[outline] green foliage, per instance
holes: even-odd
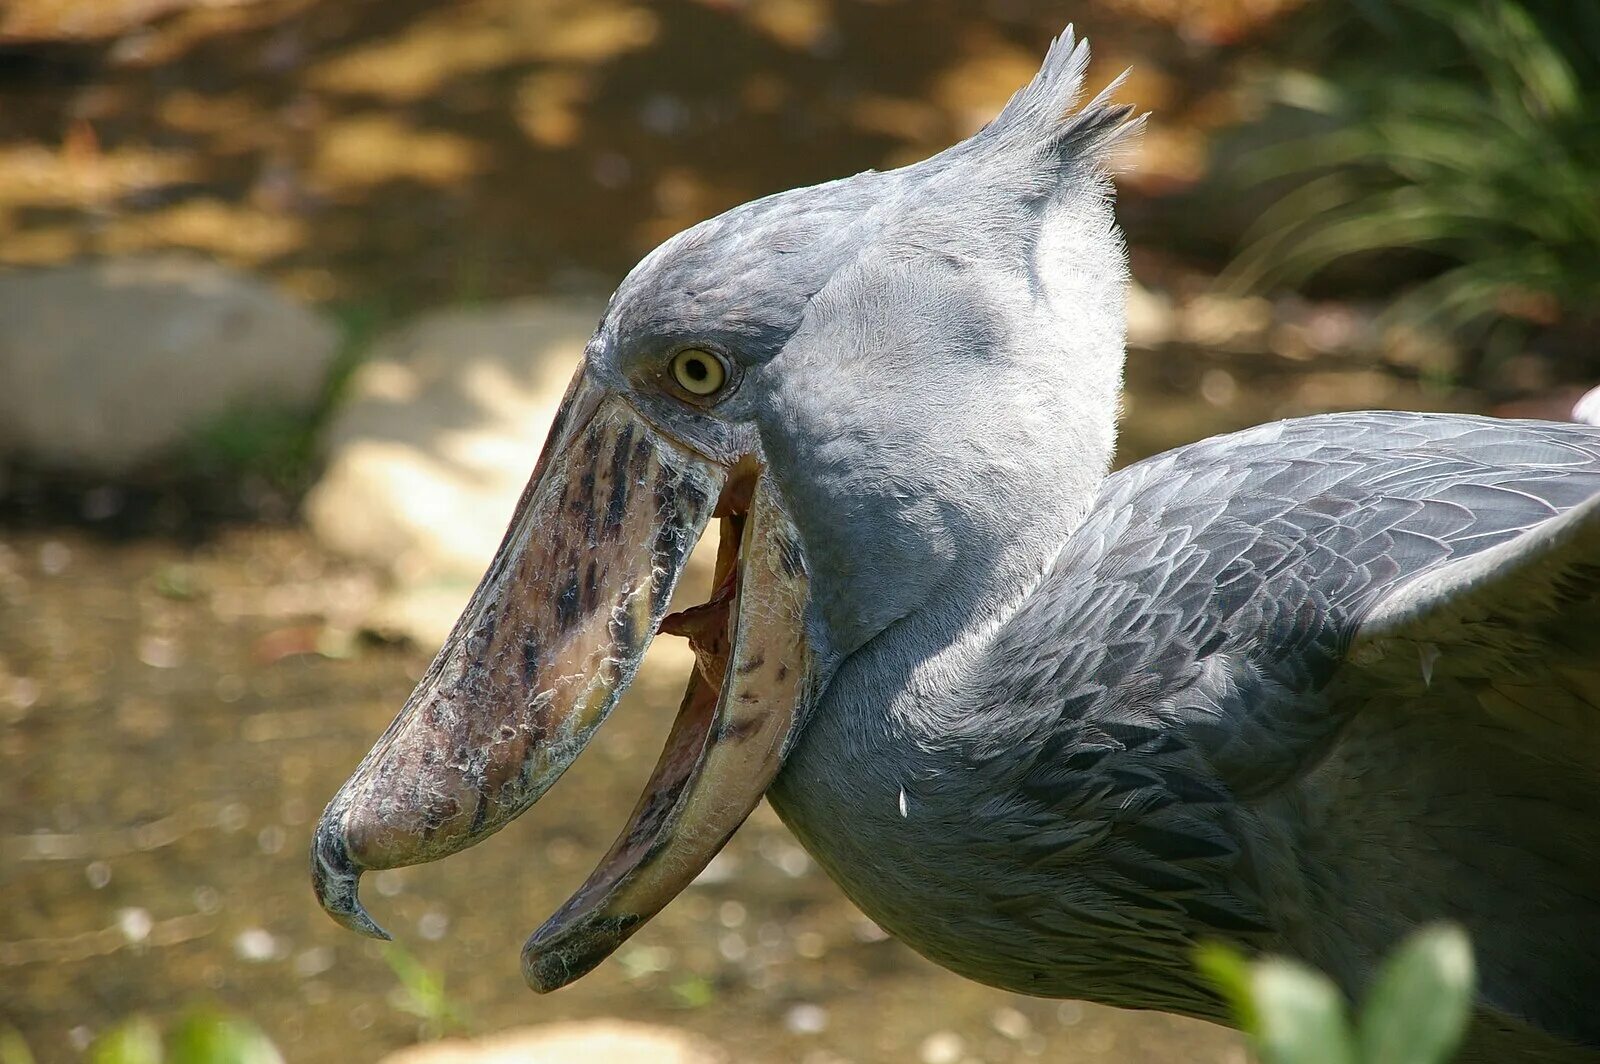
[[[144,1016],[135,1016],[101,1035],[90,1047],[88,1057],[90,1064],[163,1064],[163,1048],[160,1033],[154,1021]]]
[[[174,601],[191,601],[201,597],[203,590],[200,580],[193,567],[182,564],[169,564],[161,567],[154,575],[154,591],[162,597]]]
[[[716,987],[711,981],[700,975],[690,974],[672,982],[670,990],[675,1006],[687,1009],[698,1009],[709,1005],[716,999]]]
[[[20,1032],[10,1027],[0,1027],[0,1064],[35,1064],[35,1059],[26,1041]]]
[[[291,487],[297,484],[311,464],[314,455],[312,419],[303,412],[278,408],[246,407],[233,410],[212,420],[194,432],[190,439],[191,462],[199,473],[232,476],[249,473],[259,475],[275,486]]]
[[[1473,992],[1474,968],[1470,944],[1464,932],[1454,927],[1433,927],[1417,933],[1394,954],[1379,973],[1362,1014],[1359,1035],[1364,1064],[1425,1064],[1446,1060],[1459,1042],[1470,1016]]]
[[[240,1018],[209,1010],[198,1010],[184,1017],[172,1030],[164,1045],[159,1029],[149,1017],[136,1016],[103,1033],[90,1047],[87,1057],[89,1064],[283,1064],[283,1058],[271,1041],[258,1027]]]
[[[422,1026],[422,1038],[437,1039],[449,1032],[466,1029],[470,1023],[465,1009],[446,994],[444,975],[425,965],[397,943],[386,943],[382,955],[399,983],[389,1000],[394,1009],[420,1019]]]
[[[1338,989],[1324,977],[1296,963],[1272,957],[1250,964],[1237,954],[1217,945],[1203,949],[1198,959],[1201,968],[1226,995],[1242,1028],[1250,1033],[1265,1064],[1356,1064],[1344,1001]]]
[[[1223,993],[1241,1027],[1250,1034],[1264,1064],[1443,1064],[1450,1059],[1470,1019],[1474,977],[1470,945],[1461,929],[1443,925],[1423,929],[1403,943],[1380,970],[1353,1025],[1343,995],[1329,979],[1295,962],[1275,957],[1249,962],[1226,947],[1206,946],[1197,957],[1199,967]]]
[[[1486,331],[1592,313],[1600,292],[1600,32],[1600,5],[1554,0],[1369,0],[1360,4],[1326,3],[1315,12],[1308,36],[1315,40],[1318,72],[1286,75],[1279,84],[1279,100],[1321,130],[1260,151],[1247,162],[1248,178],[1291,190],[1260,215],[1230,273],[1242,282],[1298,285],[1335,264],[1384,252],[1412,252],[1439,271],[1407,293],[1395,312],[1463,331]]]
[[[165,1064],[282,1064],[282,1057],[268,1038],[254,1025],[242,1019],[212,1012],[193,1013],[181,1022],[170,1036]]]

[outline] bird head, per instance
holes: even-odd
[[[1105,93],[1074,111],[1089,53],[1068,31],[1054,43],[1039,73],[975,136],[919,164],[787,192],[744,205],[678,234],[646,257],[620,285],[586,351],[498,552],[463,615],[410,700],[326,809],[313,841],[312,873],[322,905],[348,928],[383,936],[356,896],[360,872],[436,859],[478,842],[522,813],[557,780],[615,705],[658,630],[688,636],[698,660],[666,747],[628,825],[586,883],[525,945],[524,972],[535,990],[554,990],[590,970],[696,877],[760,800],[842,661],[933,598],[1003,562],[1031,507],[1062,511],[1084,506],[1109,460],[1121,362],[1125,255],[1112,218],[1105,157],[1140,121]],[[722,526],[711,601],[670,617],[666,608],[693,545],[714,520]]]

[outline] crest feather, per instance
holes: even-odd
[[[1015,93],[997,117],[969,143],[1031,154],[1040,151],[1053,151],[1062,164],[1085,161],[1103,165],[1112,149],[1126,141],[1140,130],[1147,115],[1136,113],[1133,105],[1112,101],[1128,75],[1125,70],[1087,104],[1077,108],[1090,58],[1088,41],[1077,39],[1071,24],[1051,44],[1038,73],[1029,84]]]

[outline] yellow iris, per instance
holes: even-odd
[[[671,369],[675,382],[687,392],[697,396],[709,396],[721,389],[726,379],[726,371],[720,360],[710,352],[700,349],[690,348],[679,351],[672,357]]]

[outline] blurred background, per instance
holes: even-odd
[[[763,806],[698,883],[592,976],[547,999],[522,988],[519,943],[582,879],[622,824],[663,741],[690,659],[667,639],[585,758],[536,810],[488,842],[445,863],[370,876],[371,904],[404,945],[386,950],[341,931],[315,907],[305,869],[309,826],[418,679],[495,544],[603,298],[640,255],[677,230],[753,196],[920,158],[977,129],[1034,70],[1049,39],[1071,20],[1094,42],[1093,89],[1132,65],[1124,97],[1155,112],[1119,183],[1135,273],[1121,462],[1218,431],[1319,410],[1397,406],[1564,418],[1600,373],[1600,5],[1554,0],[456,0],[5,0],[0,3],[0,1061],[150,1060],[159,1030],[173,1059],[199,1059],[234,1036],[259,1060],[843,1062],[1245,1061],[1236,1036],[1201,1023],[1007,995],[963,982],[914,956],[853,910]]]

